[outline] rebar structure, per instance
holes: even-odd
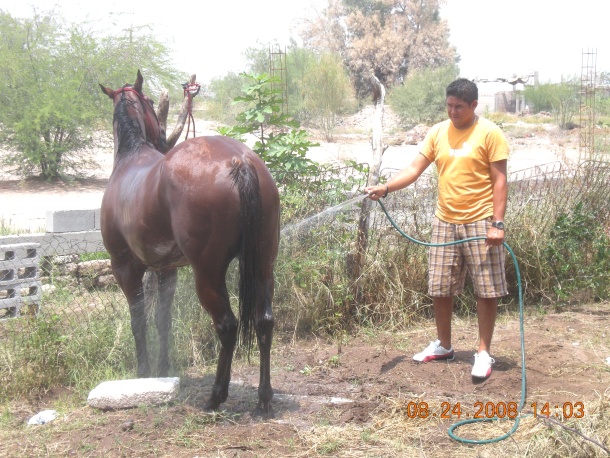
[[[590,159],[594,156],[595,146],[594,140],[595,118],[595,99],[596,77],[596,65],[597,49],[583,49],[582,54],[581,77],[580,100],[580,126],[579,149],[579,155],[581,159]]]
[[[286,63],[286,53],[285,49],[282,51],[279,45],[274,45],[269,48],[269,64],[270,76],[274,79],[276,78],[280,81],[272,81],[271,86],[272,90],[279,90],[281,97],[281,106],[282,114],[287,114],[288,112],[287,68]]]

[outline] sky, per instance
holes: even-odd
[[[538,72],[540,82],[559,82],[563,77],[580,76],[583,62],[583,51],[588,52],[589,64],[594,62],[597,72],[610,71],[610,38],[607,33],[610,4],[607,0],[579,0],[575,3],[556,0],[447,0],[441,10],[441,16],[448,21],[451,42],[460,56],[461,77],[491,79],[529,75]],[[54,8],[69,21],[89,20],[105,28],[114,23],[123,26],[150,24],[173,49],[172,57],[177,68],[189,74],[196,74],[199,82],[208,82],[211,78],[224,75],[229,71],[239,72],[244,69],[243,53],[246,49],[276,42],[285,47],[291,36],[298,40],[297,26],[302,19],[322,10],[328,0],[238,0],[181,2],[174,4],[140,0],[95,2],[80,0],[0,0],[0,9],[18,17],[31,16],[33,6],[43,12]]]

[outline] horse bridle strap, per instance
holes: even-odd
[[[196,135],[195,128],[195,120],[192,113],[192,101],[194,97],[198,95],[201,87],[199,83],[183,83],[182,86],[184,90],[184,94],[188,99],[187,113],[188,119],[187,133],[186,134],[185,139],[187,139],[190,131],[191,119],[193,124],[193,137],[197,136]]]
[[[135,92],[138,96],[138,98],[142,99],[142,94],[133,87],[129,86],[124,86],[126,87],[123,87],[114,91],[112,95],[113,99],[117,95],[124,92],[128,91],[129,92]]]

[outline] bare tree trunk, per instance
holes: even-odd
[[[178,116],[178,120],[171,134],[167,135],[167,146],[165,153],[175,146],[182,133],[188,116],[189,104],[189,97],[186,93]],[[163,130],[166,130],[167,120],[169,109],[169,97],[167,92],[165,89],[161,95],[157,111],[157,116]],[[195,84],[196,80],[196,74],[191,75],[189,84]]]
[[[374,185],[378,184],[383,154],[388,147],[388,145],[383,143],[383,121],[384,111],[385,89],[376,76],[372,76],[371,80],[373,91],[373,101],[375,108],[373,121],[372,136],[373,162],[369,179],[368,185]]]
[[[354,292],[350,312],[350,316],[354,316],[356,304],[361,303],[362,295],[361,278],[366,258],[366,253],[368,246],[368,238],[370,222],[370,213],[374,203],[369,199],[364,199],[359,219],[358,230],[356,245],[356,251],[351,256],[349,263],[350,278]],[[378,184],[383,152],[388,148],[383,143],[383,119],[384,109],[385,89],[376,76],[372,76],[371,80],[373,92],[373,101],[375,108],[373,120],[372,138],[373,161],[371,168],[367,185],[374,185]]]

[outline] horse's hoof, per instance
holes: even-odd
[[[272,412],[271,403],[268,401],[259,401],[258,405],[257,406],[257,411],[258,411],[264,414],[268,414]]]
[[[209,412],[211,413],[219,409],[221,403],[211,398],[204,405],[204,411]]]

